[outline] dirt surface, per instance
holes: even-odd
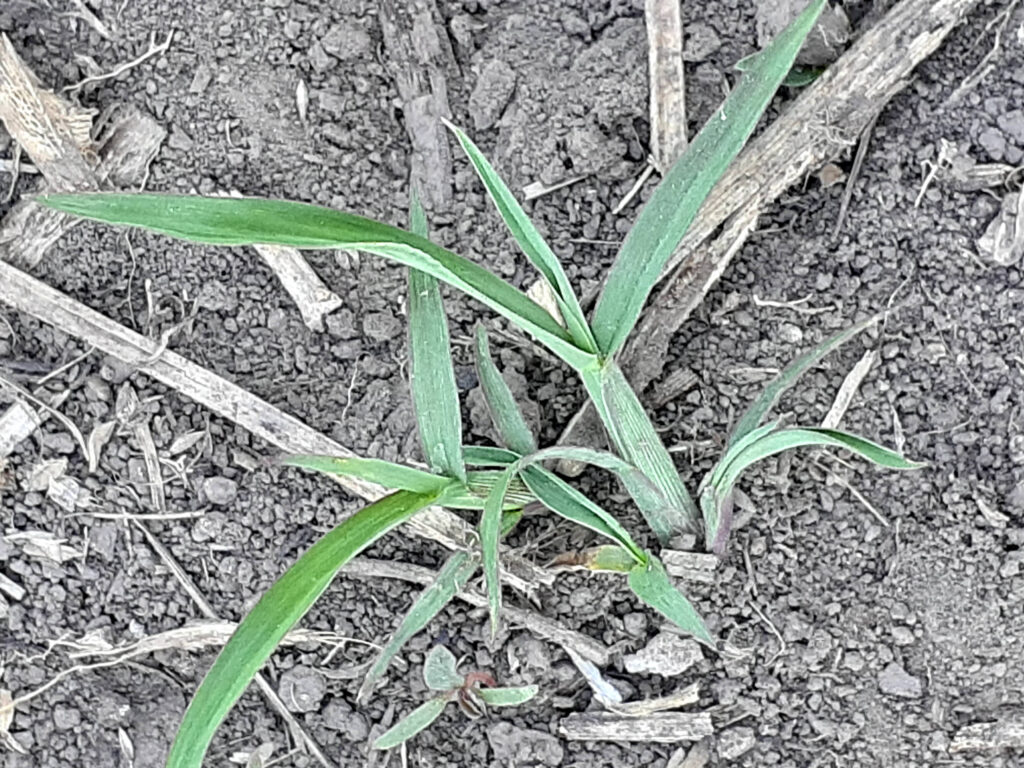
[[[1024,155],[1024,10],[1012,11],[992,71],[955,103],[949,98],[990,49],[1002,3],[983,3],[880,115],[843,229],[835,228],[843,189],[812,177],[773,206],[703,306],[678,335],[667,373],[692,368],[699,383],[655,415],[692,488],[709,467],[734,416],[775,369],[834,330],[890,305],[896,308],[882,328],[857,340],[812,373],[779,412],[806,424],[821,420],[846,373],[869,347],[880,354],[843,423],[930,465],[909,475],[842,466],[826,455],[785,456],[750,473],[743,486],[751,501],[715,585],[694,590],[700,609],[727,647],[677,678],[627,673],[618,660],[605,673],[630,696],[650,696],[696,680],[718,726],[708,766],[1016,766],[1021,752],[949,754],[950,740],[961,725],[1020,715],[1024,705],[1024,554],[1024,352],[1019,317],[1024,301],[1021,265],[995,266],[978,255],[976,241],[999,209],[1003,190],[966,192],[922,180],[946,139],[979,161],[1018,164]],[[199,612],[134,525],[105,516],[155,513],[138,435],[147,424],[162,460],[166,514],[192,517],[147,521],[223,618],[237,619],[314,538],[357,504],[324,481],[263,465],[272,448],[110,359],[93,353],[47,383],[47,392],[70,391],[61,409],[87,436],[98,422],[115,423],[94,473],[66,428],[52,418],[8,459],[3,473],[0,572],[25,590],[20,599],[0,591],[0,685],[19,696],[73,665],[66,642],[91,634],[118,645],[182,626]],[[75,3],[11,0],[0,7],[0,27],[43,81],[59,88],[132,59],[173,29],[170,49],[120,76],[81,88],[76,98],[97,110],[121,101],[146,109],[171,131],[147,182],[151,190],[212,192],[227,189],[317,202],[404,224],[409,145],[396,89],[387,72],[375,2],[99,0],[88,4],[113,32],[109,41],[75,15]],[[177,325],[170,347],[238,383],[365,455],[395,460],[418,456],[407,383],[402,271],[375,260],[312,252],[310,262],[345,302],[320,333],[309,332],[272,274],[250,251],[191,247],[143,234],[82,225],[50,252],[36,276],[154,339]],[[643,3],[620,0],[440,2],[458,66],[447,82],[452,110],[515,184],[590,175],[529,205],[582,291],[596,286],[638,207],[610,214],[643,168],[647,136]],[[265,673],[336,765],[384,764],[367,745],[381,729],[424,699],[420,671],[424,650],[440,641],[504,683],[536,682],[543,692],[531,705],[469,721],[453,710],[409,745],[409,764],[428,766],[666,766],[686,746],[568,743],[557,736],[562,716],[598,705],[563,651],[513,626],[488,650],[482,613],[453,604],[418,638],[366,707],[353,706],[367,643],[385,638],[416,593],[402,584],[341,577],[303,623],[353,639],[341,647],[303,646],[278,651]],[[0,752],[5,767],[159,766],[189,696],[214,655],[175,650],[68,677],[16,711],[9,731],[27,754]],[[730,65],[755,48],[759,26],[750,2],[686,3],[692,51],[687,67],[691,130],[705,120],[734,76]],[[641,648],[662,626],[615,580],[571,576],[540,592],[541,611],[626,652]],[[465,163],[455,160],[453,208],[431,215],[436,237],[525,287],[532,279]],[[495,340],[501,362],[533,404],[544,442],[553,441],[581,400],[573,376],[513,333]],[[0,367],[24,387],[89,350],[25,316],[7,312],[0,323]],[[313,765],[308,755],[288,755],[287,729],[252,690],[216,736],[208,765],[272,742],[282,765]],[[465,347],[477,318],[505,327],[460,297],[449,294],[459,385],[468,397],[477,384]],[[541,517],[513,542],[538,561],[587,541],[578,531]],[[74,511],[64,510],[32,483],[41,462],[62,458],[89,498]],[[369,554],[437,567],[445,554],[432,544],[391,535]],[[52,532],[71,550],[62,564],[35,553],[17,533]],[[891,3],[848,2],[853,36],[874,22]],[[468,430],[484,437],[490,428],[466,399]],[[301,80],[309,90],[308,117],[301,121],[294,96]],[[14,197],[33,191],[35,177],[22,175]],[[642,531],[637,516],[622,506],[632,530]],[[0,156],[14,150],[0,131]]]

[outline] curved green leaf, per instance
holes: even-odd
[[[73,215],[114,224],[140,227],[190,241],[218,245],[276,244],[302,248],[338,248],[358,250],[391,259],[453,285],[498,312],[534,336],[573,368],[590,366],[595,360],[594,354],[580,349],[549,313],[518,290],[479,265],[412,233],[371,219],[305,203],[263,199],[124,193],[43,194],[34,199],[39,203]]]
[[[454,509],[483,510],[488,495],[502,473],[497,470],[473,470],[468,473],[466,486],[455,482],[444,492],[438,502],[439,505]],[[513,478],[505,495],[502,510],[507,512],[521,508],[536,500],[534,496],[520,480]]]
[[[448,326],[437,278],[416,269],[408,269],[408,297],[410,352],[410,383],[419,434],[425,456],[432,469],[444,475],[466,481],[466,471],[461,452],[462,432],[461,410],[451,355]],[[426,238],[428,234],[425,213],[414,192],[412,196],[411,229],[415,235]]]
[[[412,711],[377,739],[373,745],[375,749],[386,750],[400,745],[427,727],[439,717],[449,702],[450,697],[443,696],[429,700]]]
[[[529,261],[543,276],[555,294],[562,315],[573,338],[580,347],[591,352],[597,351],[595,343],[578,300],[559,261],[508,188],[486,158],[464,132],[447,120],[442,121],[453,132],[484,185],[503,220]]]
[[[475,695],[479,697],[487,706],[500,707],[517,706],[527,702],[536,696],[539,691],[537,684],[519,687],[481,688],[475,691]]]
[[[716,486],[719,498],[723,498],[746,468],[765,458],[789,449],[805,446],[833,446],[847,449],[878,465],[892,469],[907,470],[921,468],[923,464],[907,460],[898,453],[861,437],[836,430],[816,428],[790,428],[772,432],[749,446],[735,457],[722,474]]]
[[[520,454],[527,454],[536,451],[536,440],[513,397],[511,392],[491,357],[486,330],[482,325],[477,325],[475,336],[475,365],[485,401],[496,429],[503,442],[510,448]]]
[[[436,494],[421,494],[399,491],[365,507],[323,536],[290,568],[275,582],[238,626],[218,656],[189,705],[168,757],[167,768],[201,768],[202,759],[216,729],[257,672],[284,636],[306,612],[332,581],[341,566],[381,536],[436,500]]]
[[[679,627],[710,647],[715,647],[715,642],[700,616],[682,593],[678,591],[672,583],[661,561],[651,555],[647,564],[638,564],[629,573],[628,582],[631,589],[642,601],[656,610]]]
[[[453,485],[452,480],[417,469],[381,460],[357,457],[341,457],[296,454],[282,457],[279,463],[320,472],[326,474],[358,478],[379,484],[390,490],[403,490],[419,493],[438,493]]]
[[[813,0],[808,7],[760,53],[721,107],[715,112],[687,150],[668,172],[640,213],[624,242],[608,277],[592,318],[592,330],[602,356],[609,359],[619,350],[634,326],[650,292],[658,280],[662,270],[713,187],[748,139],[775,92],[792,66],[796,56],[824,6],[826,0]]]
[[[836,334],[794,359],[758,396],[737,422],[729,439],[729,448],[734,447],[737,443],[756,429],[781,396],[808,370],[828,354],[879,320],[881,316],[875,315]]]
[[[356,697],[357,703],[365,703],[392,660],[410,639],[424,629],[427,625],[466,585],[478,568],[478,562],[465,551],[457,551],[451,554],[437,574],[433,582],[420,593],[384,647],[380,650],[360,687]]]

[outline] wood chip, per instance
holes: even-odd
[[[683,60],[683,27],[679,0],[645,0],[645,15],[648,43],[651,143],[654,165],[663,175],[687,147],[687,125],[685,95],[685,74]]]
[[[577,741],[605,741],[673,743],[699,740],[713,734],[713,728],[710,713],[677,713],[661,712],[640,718],[623,716],[612,713],[575,713],[564,718],[559,725],[559,733],[566,739]]]
[[[300,251],[292,247],[263,244],[257,244],[252,247],[274,273],[299,310],[302,319],[307,328],[315,332],[325,331],[324,318],[338,309],[344,304],[343,300],[326,286]],[[236,190],[231,190],[230,197],[242,197],[241,193]]]
[[[665,696],[615,704],[605,705],[609,710],[617,714],[629,717],[645,717],[658,712],[677,709],[697,703],[699,699],[699,683],[694,683]]]
[[[877,361],[879,356],[877,350],[868,350],[849,372],[843,382],[830,409],[823,420],[821,426],[826,429],[836,429],[843,417],[863,380]]]
[[[43,419],[32,407],[19,398],[0,417],[0,457],[7,457],[12,453],[16,446],[26,439],[39,427]]]
[[[972,751],[985,751],[1007,749],[1019,749],[1024,748],[1024,719],[1005,719],[993,722],[973,724],[962,728],[955,735],[949,748],[950,753]]]

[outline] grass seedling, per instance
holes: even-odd
[[[417,734],[437,719],[449,703],[455,702],[467,717],[475,719],[484,715],[488,707],[500,707],[515,706],[525,703],[536,696],[538,689],[535,685],[516,687],[496,687],[495,681],[489,674],[477,672],[462,675],[458,673],[456,659],[446,647],[438,645],[429,650],[424,663],[423,677],[427,687],[440,693],[408,714],[374,742],[374,748],[385,750],[398,746]]]
[[[570,458],[610,470],[620,479],[661,544],[682,532],[703,533],[708,547],[722,553],[730,528],[731,493],[742,472],[758,460],[795,446],[840,446],[890,468],[917,466],[862,438],[835,431],[761,425],[769,409],[802,372],[861,328],[852,329],[800,357],[767,389],[736,426],[723,456],[699,487],[696,503],[615,359],[666,264],[709,192],[750,136],[826,2],[815,0],[764,50],[744,62],[745,74],[685,153],[666,174],[626,236],[589,321],[559,261],[483,154],[459,128],[449,125],[523,253],[548,284],[565,324],[559,322],[528,296],[475,263],[429,241],[424,213],[414,204],[410,231],[348,213],[289,201],[140,194],[43,195],[39,202],[75,215],[116,224],[141,227],[190,241],[219,245],[277,244],[303,248],[356,249],[409,267],[411,382],[426,470],[374,460],[310,456],[288,457],[286,464],[365,478],[390,488],[392,494],[360,511],[322,538],[275,583],[237,629],[194,696],[168,758],[169,768],[197,768],[219,723],[288,629],[305,613],[345,562],[386,532],[430,504],[480,511],[480,553],[455,552],[415,603],[370,670],[358,696],[366,698],[404,642],[423,627],[482,567],[488,591],[492,633],[496,629],[501,605],[499,543],[526,503],[541,503],[556,514],[588,528],[611,542],[590,550],[583,560],[588,567],[625,573],[631,590],[642,600],[706,644],[715,643],[692,606],[672,584],[657,556],[639,546],[616,518],[541,465],[545,459]],[[539,449],[490,356],[486,334],[477,331],[475,354],[480,383],[504,448],[463,446],[461,419],[438,280],[446,282],[472,296],[535,338],[577,373],[606,427],[616,453],[558,446]],[[395,745],[434,720],[450,699],[441,696],[411,714]],[[483,687],[473,695],[486,700]]]

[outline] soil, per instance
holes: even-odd
[[[974,245],[1000,206],[1002,190],[965,192],[921,181],[946,139],[979,161],[1019,163],[1024,155],[1024,9],[1013,9],[991,72],[957,102],[949,97],[991,48],[1001,3],[984,1],[879,116],[843,229],[835,227],[843,189],[811,178],[779,200],[677,339],[666,374],[692,368],[699,383],[655,414],[691,488],[709,467],[732,420],[772,371],[834,330],[888,306],[896,308],[882,328],[856,340],[811,373],[778,410],[796,422],[820,422],[844,376],[867,348],[880,354],[843,424],[929,463],[925,470],[899,475],[803,453],[768,462],[743,481],[750,502],[715,584],[692,595],[727,649],[676,678],[628,673],[618,659],[605,674],[631,696],[649,696],[700,680],[702,707],[715,711],[709,766],[1015,766],[1021,752],[949,754],[950,739],[962,725],[1019,715],[1024,705],[1024,469],[1023,270],[984,262]],[[119,644],[182,626],[199,612],[135,526],[89,513],[153,513],[136,424],[147,424],[165,464],[166,513],[199,516],[147,522],[223,618],[237,619],[314,538],[359,504],[323,480],[262,464],[275,451],[231,424],[27,316],[6,312],[0,325],[0,365],[28,387],[45,372],[86,355],[47,386],[70,394],[60,409],[86,434],[100,421],[117,423],[93,473],[60,423],[51,419],[8,458],[3,479],[0,571],[26,591],[0,600],[0,687],[24,694],[73,664],[64,642],[92,633]],[[11,0],[0,7],[0,26],[43,82],[58,88],[137,57],[152,34],[175,33],[167,52],[77,93],[85,106],[137,105],[171,130],[148,179],[149,190],[210,192],[227,189],[321,203],[404,224],[410,146],[372,2],[96,0],[87,5],[113,30],[109,41],[75,15],[76,3]],[[247,250],[191,247],[141,233],[80,225],[35,271],[46,282],[152,338],[185,320],[170,347],[247,388],[362,454],[398,461],[419,456],[407,384],[403,271],[372,259],[310,253],[310,262],[345,302],[322,333],[309,332],[271,272]],[[643,3],[638,0],[441,0],[457,65],[448,82],[452,110],[515,185],[589,175],[527,206],[583,293],[597,286],[641,201],[611,214],[643,168],[647,136]],[[368,745],[378,732],[425,697],[419,674],[425,650],[440,641],[504,683],[536,682],[543,694],[530,705],[469,721],[453,709],[408,746],[410,765],[663,766],[687,753],[686,745],[570,743],[557,736],[560,717],[598,705],[562,650],[513,627],[488,649],[483,613],[455,603],[409,644],[405,660],[364,708],[353,705],[366,645],[388,635],[416,593],[406,585],[340,577],[303,623],[353,638],[339,650],[310,645],[279,650],[264,671],[336,765],[384,764]],[[161,766],[177,721],[214,653],[173,650],[68,677],[16,711],[9,731],[27,753],[0,752],[5,767]],[[686,65],[691,132],[706,119],[758,38],[755,3],[711,0],[684,6],[696,53]],[[542,611],[627,653],[643,646],[662,626],[617,580],[569,575],[540,593]],[[432,213],[434,236],[525,287],[532,279],[464,161],[456,157],[452,210]],[[491,342],[534,407],[543,442],[553,442],[583,397],[572,375],[513,333]],[[249,691],[215,737],[209,766],[271,742],[283,766],[313,766],[312,757],[289,753],[287,729],[256,692]],[[476,320],[505,327],[464,298],[447,292],[468,431],[485,438],[490,428],[467,401],[476,384],[466,347]],[[71,514],[26,485],[39,461],[63,457],[92,502]],[[513,542],[538,561],[588,542],[578,531],[541,517]],[[423,541],[391,535],[368,554],[437,567],[445,553]],[[27,552],[14,533],[53,532],[76,554],[60,564]],[[876,21],[891,2],[845,2],[854,35]],[[310,89],[308,117],[300,121],[294,96],[300,80]],[[14,197],[32,192],[36,180],[23,174]],[[613,492],[588,475],[583,484],[596,494]],[[195,432],[203,437],[180,452],[182,437]],[[874,509],[832,478],[840,474]],[[623,504],[632,531],[643,528]]]

